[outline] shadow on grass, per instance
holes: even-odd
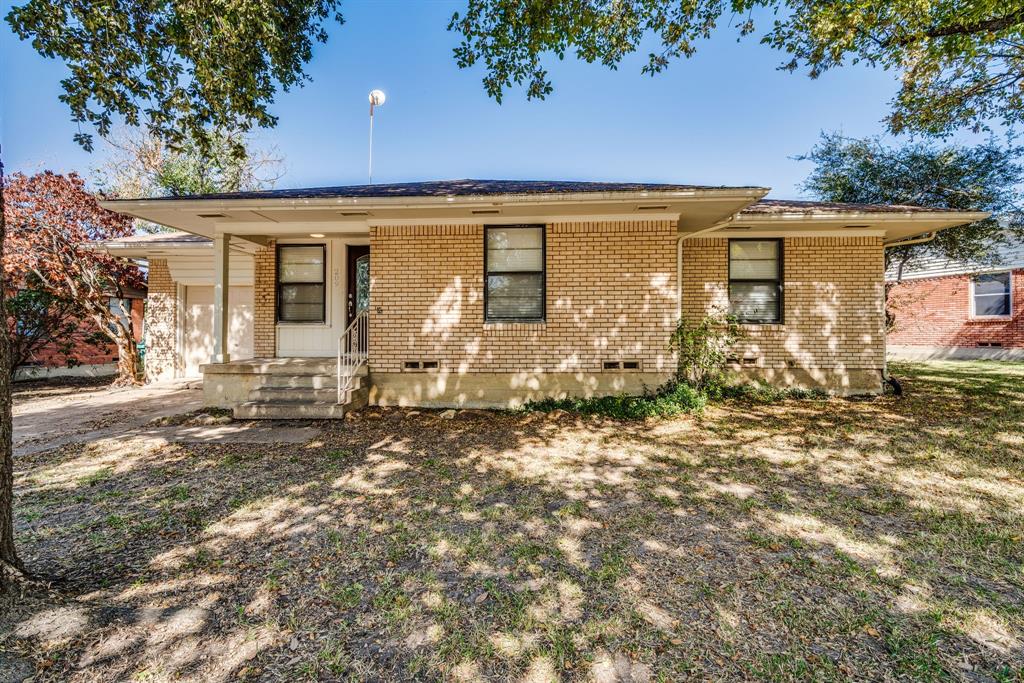
[[[5,603],[6,648],[34,661],[41,680],[131,679],[256,680],[417,679],[629,680],[694,678],[941,679],[964,676],[1011,680],[1023,667],[1024,445],[1020,417],[1024,386],[1015,366],[900,365],[910,390],[904,399],[718,405],[700,417],[642,424],[561,416],[464,411],[449,421],[429,411],[367,410],[353,420],[323,424],[320,438],[302,445],[159,445],[113,440],[38,454],[17,463],[18,541],[28,563],[67,576],[56,595],[32,594]]]

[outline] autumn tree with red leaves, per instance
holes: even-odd
[[[30,176],[16,173],[9,178],[4,189],[7,242],[3,257],[4,281],[8,291],[30,281],[51,295],[75,305],[81,318],[91,320],[98,331],[110,339],[118,349],[118,382],[124,384],[138,383],[141,375],[141,363],[132,328],[130,310],[119,311],[111,306],[112,297],[120,305],[129,290],[140,288],[144,283],[143,274],[135,265],[90,247],[90,243],[132,235],[133,225],[131,219],[100,207],[95,196],[86,191],[83,179],[74,172],[65,176],[46,171]]]

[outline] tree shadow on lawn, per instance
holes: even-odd
[[[984,424],[968,419],[994,391],[1024,395],[1024,387],[1008,381],[977,395],[971,373],[959,375],[968,389],[948,401],[958,373],[944,369],[941,383],[922,370],[906,400],[787,402],[770,406],[727,402],[696,417],[642,424],[560,415],[462,412],[450,421],[428,411],[370,409],[343,423],[322,423],[321,437],[305,445],[160,445],[132,439],[65,448],[18,460],[18,541],[29,565],[66,576],[53,594],[36,591],[2,605],[9,634],[1,646],[35,662],[40,680],[335,680],[339,678],[390,680],[628,680],[696,678],[851,679],[1012,679],[1022,673],[1024,474],[1018,402],[996,402]]]

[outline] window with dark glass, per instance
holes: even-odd
[[[277,318],[279,322],[325,322],[325,277],[326,251],[324,245],[279,245],[277,252]]]
[[[494,226],[485,228],[485,320],[490,321],[534,321],[543,320],[545,315],[545,230],[543,226]]]
[[[729,241],[729,313],[743,323],[782,323],[782,240],[744,240]]]
[[[979,317],[1002,317],[1009,316],[1011,312],[1011,272],[1001,272],[974,276],[972,284],[973,294],[973,315]]]

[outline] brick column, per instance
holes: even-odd
[[[152,382],[173,379],[180,371],[177,327],[178,302],[177,285],[171,276],[166,259],[150,259],[148,274],[148,297],[145,313],[144,333],[146,350],[145,365],[146,382]]]
[[[254,256],[254,294],[253,349],[255,357],[276,357],[276,242],[272,240],[267,246],[258,250]]]

